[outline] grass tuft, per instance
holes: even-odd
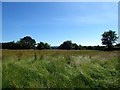
[[[19,50],[21,51],[15,50],[3,50],[2,66],[3,70],[2,69],[3,78],[2,76],[3,81],[2,84],[3,88],[74,88],[113,88],[118,88],[120,87],[119,82],[120,81],[119,76],[119,60],[120,56],[118,52],[118,51],[107,52],[101,51],[78,51],[72,50],[74,51],[69,51],[59,50],[61,51],[53,50],[43,50],[39,51],[35,50]]]

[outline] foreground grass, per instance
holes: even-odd
[[[2,77],[3,81],[2,84],[3,88],[98,88],[108,88],[112,87],[113,88],[118,88],[120,87],[119,82],[119,64],[118,60],[120,60],[120,58],[119,51],[106,52],[102,51],[59,51],[45,50],[45,51],[23,50],[17,51],[19,50],[3,50],[2,66],[3,70],[2,71],[3,75]]]

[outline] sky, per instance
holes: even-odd
[[[37,43],[42,41],[43,42],[47,42],[53,46],[57,46],[61,44],[65,41],[68,40],[72,40],[73,43],[75,43],[88,46],[89,45],[93,46],[94,45],[101,45],[101,38],[102,38],[101,34],[105,31],[111,30],[116,31],[117,35],[118,33],[118,3],[116,2],[66,2],[15,2],[5,2],[3,3],[2,4],[2,42],[17,41],[26,36],[30,36],[34,39],[35,39]]]

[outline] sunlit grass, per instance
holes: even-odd
[[[3,78],[2,76],[3,82],[2,81],[3,88],[9,87],[11,88],[15,87],[16,88],[28,88],[26,87],[33,88],[92,88],[101,87],[105,88],[112,87],[120,87],[119,82],[119,75],[118,60],[120,59],[119,55],[119,51],[104,52],[104,51],[75,51],[53,50],[44,50],[40,51],[36,50],[3,50],[3,58],[2,62],[3,68],[2,74],[3,72]]]

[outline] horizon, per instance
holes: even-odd
[[[73,43],[77,43],[79,46],[79,44],[83,46],[93,46],[102,45],[101,42],[102,34],[103,32],[111,30],[116,31],[118,37],[118,3],[116,2],[100,2],[102,3],[94,2],[81,2],[77,3],[71,2],[73,3],[65,2],[58,2],[60,3],[52,2],[31,2],[33,3],[27,2],[19,2],[14,3],[4,2],[2,5],[3,28],[2,37],[2,42],[15,41],[15,42],[22,38],[26,36],[30,36],[34,39],[35,39],[37,43],[42,42],[46,42],[50,44],[52,45],[50,46],[58,46],[67,40],[71,40]]]

